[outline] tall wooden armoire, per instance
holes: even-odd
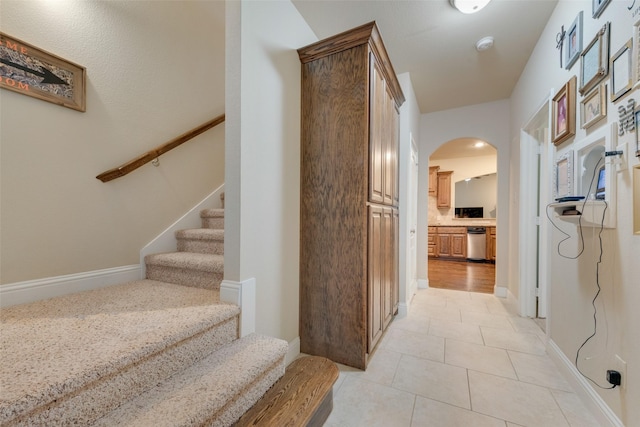
[[[336,362],[362,369],[366,368],[367,360],[398,308],[398,170],[399,108],[405,100],[375,22],[372,22],[297,50],[302,66],[301,171],[300,244],[300,335],[302,352],[326,357]]]

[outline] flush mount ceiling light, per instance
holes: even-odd
[[[481,141],[477,141],[479,142],[474,143],[474,147],[476,148],[480,148],[484,147],[485,143]]]
[[[479,11],[487,5],[491,0],[449,0],[452,6],[459,10],[459,11],[463,13],[468,14],[474,13]]]
[[[493,47],[494,42],[494,38],[490,36],[481,39],[476,42],[476,48],[479,52],[487,50]]]

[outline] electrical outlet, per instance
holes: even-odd
[[[620,386],[622,389],[626,389],[627,373],[627,363],[623,360],[617,355],[615,355],[614,362],[614,366],[616,371],[618,371],[621,375],[621,384]]]

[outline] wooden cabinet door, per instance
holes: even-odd
[[[393,314],[396,314],[398,312],[399,302],[399,209],[393,209],[393,270],[392,274],[393,284],[392,282],[393,290]]]
[[[384,203],[385,197],[384,165],[385,161],[386,145],[385,130],[384,128],[386,91],[383,76],[373,56],[370,53],[370,76],[369,123],[370,129],[369,142],[370,146],[369,157],[369,201],[376,203]]]
[[[435,227],[428,227],[428,256],[431,257],[436,257],[438,256],[437,245],[437,228]]]
[[[394,276],[394,252],[395,248],[394,241],[394,223],[393,210],[390,208],[383,208],[383,246],[382,250],[383,264],[382,301],[383,328],[386,328],[392,318],[394,309],[394,287],[395,283]]]
[[[386,142],[385,164],[384,177],[384,204],[397,206],[399,200],[398,163],[399,123],[398,112],[392,95],[387,87],[385,93],[385,121],[383,125],[386,132],[385,136]]]
[[[429,195],[437,195],[437,188],[438,178],[437,173],[440,167],[438,166],[431,166],[433,167],[429,167],[429,189],[428,191]]]
[[[451,256],[451,234],[438,232],[436,236],[436,240],[437,256],[442,257],[447,257]]]
[[[383,296],[382,291],[384,279],[383,247],[384,239],[384,221],[383,208],[378,206],[369,206],[369,216],[368,221],[369,225],[368,248],[368,339],[368,350],[372,351],[382,334],[383,330],[382,301]]]
[[[448,171],[446,172],[437,172],[437,208],[451,208],[451,179],[452,171]]]
[[[487,227],[486,254],[486,259],[491,261],[495,261],[496,257],[496,227]]]
[[[399,198],[398,161],[399,157],[398,151],[399,141],[399,114],[393,97],[384,79],[377,62],[374,57],[370,55],[370,152],[369,156],[370,168],[369,201],[376,203],[380,203],[391,206],[397,206]]]
[[[450,241],[451,246],[450,247],[451,253],[450,251],[450,256],[460,258],[466,258],[466,242],[467,238],[466,234],[452,234]]]

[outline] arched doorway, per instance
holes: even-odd
[[[497,205],[497,149],[487,142],[472,138],[458,138],[443,144],[433,152],[429,159],[428,234],[428,256],[427,271],[430,287],[489,293],[494,293],[495,276],[496,209]]]

